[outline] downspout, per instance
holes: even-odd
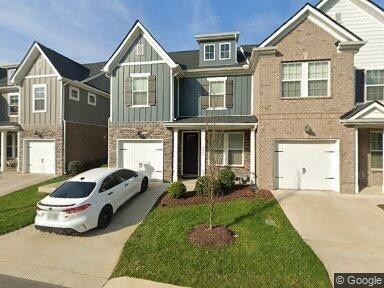
[[[61,87],[62,103],[62,112],[63,130],[63,161],[64,169],[63,174],[67,174],[66,171],[66,137],[66,128],[65,111],[64,90],[64,86],[68,84],[66,83],[61,82],[62,84],[61,83],[62,89]]]

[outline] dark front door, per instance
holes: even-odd
[[[184,132],[183,135],[183,174],[186,175],[198,175],[198,132]]]

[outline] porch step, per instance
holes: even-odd
[[[38,192],[43,193],[49,194],[51,193],[65,181],[59,181],[61,182],[50,183],[52,184],[43,185],[38,187]]]
[[[181,179],[181,182],[184,183],[187,189],[187,192],[191,192],[195,190],[196,179]]]

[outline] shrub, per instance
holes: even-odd
[[[225,169],[220,171],[218,175],[218,180],[220,187],[220,188],[223,193],[227,193],[231,192],[234,188],[235,182],[235,174],[230,169],[226,168]]]
[[[196,194],[203,195],[209,195],[209,190],[208,192],[209,186],[209,182],[212,178],[209,176],[201,176],[199,177],[198,177],[196,182],[195,187]],[[212,185],[213,183],[214,194],[219,194],[220,192],[220,186],[218,181],[214,179]]]
[[[171,183],[168,189],[168,192],[171,197],[176,198],[183,198],[186,194],[186,188],[185,184],[179,181],[178,181]]]
[[[81,161],[70,161],[68,165],[68,172],[72,175],[76,175],[82,172],[83,172],[83,165]]]

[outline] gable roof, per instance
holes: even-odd
[[[358,42],[362,41],[362,39],[335,21],[327,15],[310,4],[306,4],[303,8],[298,11],[295,15],[288,20],[274,32],[262,42],[259,46],[261,48],[274,45],[284,37],[306,19],[309,19],[316,24],[342,42],[354,41]]]
[[[149,43],[152,47],[168,65],[172,68],[176,68],[177,65],[168,54],[165,50],[155,39],[139,20],[136,21],[127,34],[123,40],[109,59],[106,64],[103,68],[103,71],[110,74],[112,70],[118,63],[136,39],[139,34],[142,34],[143,36]]]
[[[363,115],[368,112],[375,108],[378,109],[384,113],[384,104],[379,101],[375,100],[377,101],[371,101],[357,106],[340,117],[340,121],[345,122],[361,121],[363,120],[359,119],[358,120],[359,116]],[[383,117],[382,122],[384,119]]]
[[[375,17],[384,24],[384,9],[377,4],[372,0],[349,0],[353,3],[356,4]],[[321,10],[324,11],[324,9],[328,6],[332,5],[332,2],[340,1],[338,0],[320,0],[316,7]]]

